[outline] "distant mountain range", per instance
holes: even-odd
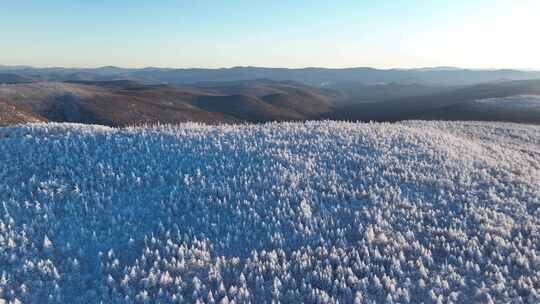
[[[400,69],[348,68],[339,69],[319,68],[304,68],[298,69],[276,68],[246,67],[238,67],[218,69],[194,69],[148,68],[138,69],[122,68],[111,66],[96,68],[36,68],[21,66],[12,67],[6,66],[0,66],[0,73],[10,73],[36,80],[60,81],[73,80],[103,80],[126,79],[147,83],[160,84],[166,83],[171,85],[190,84],[201,82],[210,82],[267,79],[295,81],[316,86],[325,86],[345,82],[361,83],[365,85],[387,83],[438,85],[469,85],[487,82],[510,80],[522,80],[540,78],[540,71],[527,71],[506,69],[492,70],[476,70],[445,67],[410,69]]]
[[[273,121],[297,121],[323,119],[375,121],[395,121],[413,119],[470,120],[496,120],[540,124],[540,73],[532,71],[502,70],[466,70],[447,67],[406,70],[379,70],[367,68],[345,69],[278,69],[260,68],[202,69],[126,69],[114,67],[103,67],[95,69],[83,69],[12,67],[2,66],[0,70],[0,125],[37,121],[73,122],[119,126],[147,123],[175,123],[189,121],[212,123],[260,122]]]

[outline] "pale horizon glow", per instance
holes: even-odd
[[[264,2],[241,0],[222,2],[200,0],[196,2],[166,0],[155,3],[128,1],[82,1],[60,0],[51,2],[30,0],[4,2],[0,11],[0,26],[7,30],[1,31],[0,65],[26,65],[38,67],[85,67],[116,66],[128,68],[158,67],[171,68],[217,68],[241,66],[282,67],[292,68],[315,67],[340,68],[356,67],[393,68],[411,68],[445,66],[479,69],[511,68],[518,69],[540,69],[540,39],[535,38],[540,27],[540,0],[491,1],[484,0],[430,1],[369,1],[349,0],[332,3],[317,0],[281,1]]]

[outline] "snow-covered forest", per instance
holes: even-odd
[[[394,124],[360,124],[340,122],[271,123],[259,125],[207,126],[196,124],[118,129],[68,124],[32,124],[0,129],[0,303],[405,303],[414,302],[437,303],[540,303],[540,127],[514,124],[411,121]]]

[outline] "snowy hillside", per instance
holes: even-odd
[[[444,303],[540,302],[540,127],[500,123],[410,122],[395,124],[359,124],[332,122],[315,122],[213,127],[194,124],[143,128],[113,129],[105,127],[62,124],[35,124],[0,129],[0,303],[250,303],[300,303],[405,303],[409,302]]]
[[[492,105],[497,107],[512,108],[520,108],[527,109],[536,110],[540,109],[540,96],[536,95],[520,95],[516,96],[504,97],[497,98],[493,98],[481,99],[475,101],[480,104]]]

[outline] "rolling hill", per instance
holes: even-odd
[[[317,87],[291,81],[279,81],[267,79],[215,82],[204,82],[182,85],[149,84],[127,79],[115,80],[72,80],[64,82],[37,82],[0,85],[0,97],[3,103],[11,107],[0,109],[3,124],[28,121],[38,118],[46,121],[67,122],[121,126],[151,123],[177,123],[191,121],[207,123],[227,123],[317,120],[324,119],[362,121],[397,121],[414,119],[433,120],[465,120],[518,122],[540,124],[540,110],[536,107],[501,107],[499,103],[477,101],[498,98],[510,98],[505,102],[509,104],[514,100],[521,104],[529,99],[529,104],[534,103],[540,95],[540,80],[501,81],[468,86],[430,86],[415,84],[400,84],[396,83],[369,85],[347,83]],[[11,108],[28,115],[9,120]]]
[[[0,96],[5,103],[41,117],[49,121],[62,122],[72,122],[118,126],[149,123],[176,123],[190,121],[210,123],[239,122],[254,122],[313,119],[332,110],[331,105],[325,97],[317,94],[318,90],[288,82],[284,84],[277,82],[264,82],[264,87],[253,86],[249,89],[239,89],[237,85],[235,89],[244,94],[230,94],[234,88],[230,85],[226,88],[219,86],[211,88],[194,86],[181,88],[167,85],[149,85],[127,80],[111,81],[40,82],[10,85],[0,87]]]
[[[494,103],[478,103],[479,100],[498,98],[509,98],[510,102],[516,98],[538,100],[536,96],[540,96],[540,80],[527,80],[523,81],[513,81],[482,84],[434,94],[386,100],[377,102],[352,104],[341,108],[332,114],[331,118],[338,119],[368,121],[395,121],[415,119],[432,120],[467,120],[520,122],[540,124],[540,110],[536,107],[501,107]]]
[[[27,123],[43,122],[47,120],[33,113],[22,110],[11,104],[2,98],[0,98],[0,127],[18,124]]]
[[[3,84],[7,84],[26,83],[31,82],[34,80],[33,79],[18,75],[19,74],[11,73],[1,73],[0,71],[0,85]]]

